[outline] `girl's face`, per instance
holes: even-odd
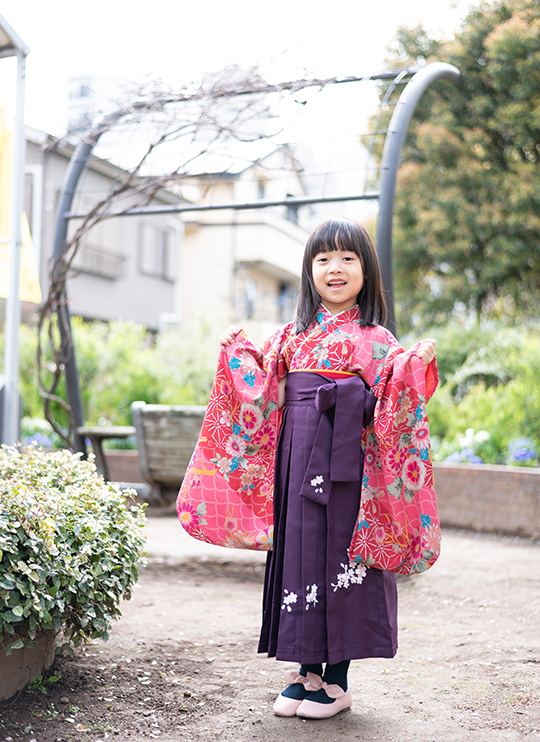
[[[337,250],[330,252],[320,252],[313,258],[312,271],[315,287],[320,296],[323,303],[333,316],[356,305],[357,297],[363,286],[364,280],[360,259],[356,252]]]

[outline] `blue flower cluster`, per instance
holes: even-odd
[[[445,463],[460,463],[483,464],[484,462],[482,458],[476,454],[472,448],[465,448],[460,451],[456,451],[444,459]]]
[[[530,438],[519,438],[509,441],[508,446],[509,455],[507,458],[507,464],[533,462],[537,459],[537,454],[535,442]]]
[[[34,445],[49,448],[53,447],[53,444],[50,438],[40,432],[35,432],[32,436],[28,436],[23,439],[23,443],[28,446],[29,445]]]

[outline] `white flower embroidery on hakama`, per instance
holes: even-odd
[[[342,564],[341,565],[344,571],[337,574],[337,584],[331,583],[334,592],[336,592],[338,588],[347,588],[351,585],[356,584],[361,584],[367,572],[367,569],[365,565],[357,564]]]
[[[308,610],[311,603],[311,607],[315,607],[318,602],[317,597],[317,591],[318,589],[316,584],[311,585],[307,585],[306,590],[306,610]]]
[[[291,604],[297,603],[298,595],[285,589],[284,591],[285,595],[284,594],[281,610],[285,609],[289,612],[291,612]]]
[[[321,475],[319,475],[310,481],[311,486],[314,487],[315,492],[318,493],[323,493],[323,489],[318,485],[321,485],[324,481],[324,477]]]

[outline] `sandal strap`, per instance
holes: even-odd
[[[337,684],[329,684],[322,680],[322,677],[309,671],[306,676],[301,675],[298,671],[294,670],[285,671],[284,679],[287,685],[295,684],[299,683],[303,685],[306,691],[313,692],[323,689],[330,699],[338,699],[344,696],[346,692]]]
[[[290,670],[285,672],[284,676],[284,680],[287,685],[295,684],[299,683],[304,685],[305,689],[309,691],[317,690],[322,682],[322,678],[314,673],[308,671],[307,677],[302,675],[296,670]]]

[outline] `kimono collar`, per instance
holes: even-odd
[[[354,305],[354,306],[337,314],[332,315],[330,311],[321,303],[315,317],[316,322],[319,324],[341,323],[351,321],[358,321],[360,317],[360,313],[358,305]]]

